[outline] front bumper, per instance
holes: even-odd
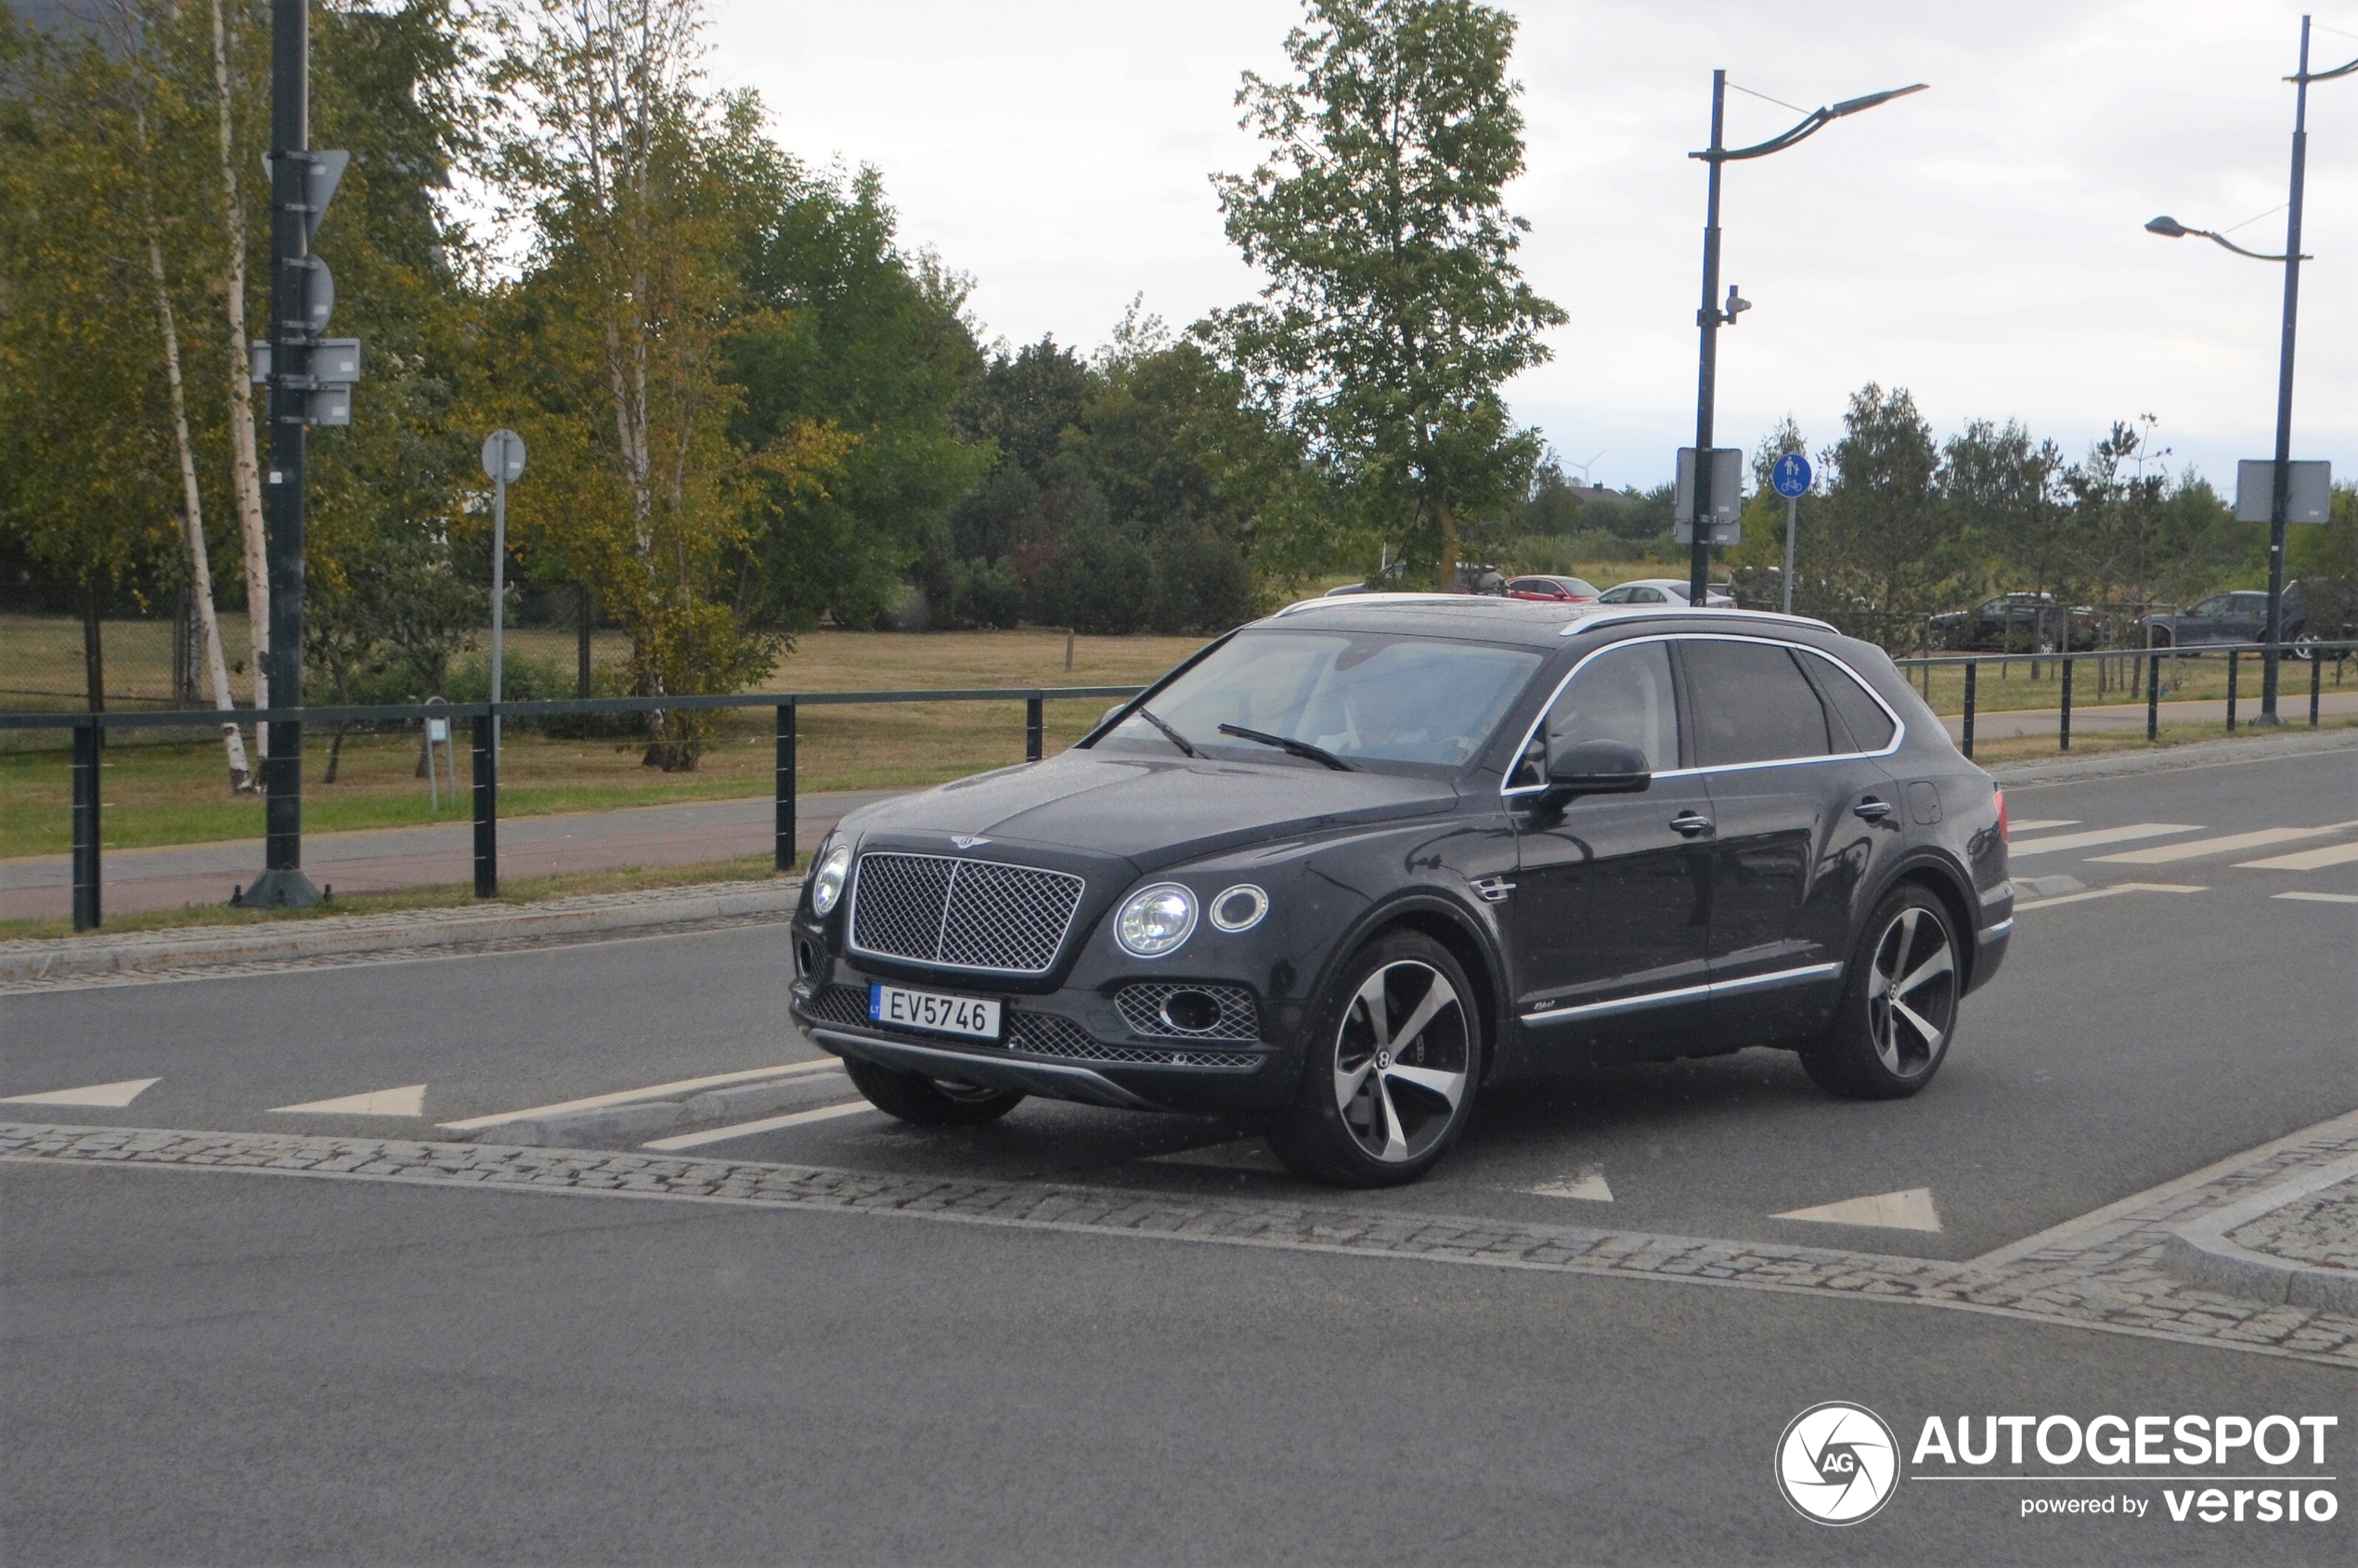
[[[816,1043],[836,1055],[933,1077],[1053,1098],[1125,1108],[1213,1113],[1248,1112],[1274,1108],[1291,1097],[1290,1053],[1263,1040],[1141,1033],[1111,996],[1072,988],[1044,994],[999,997],[1007,1016],[1004,1043],[880,1028],[867,1017],[867,978],[838,960],[823,982],[805,976],[790,991],[790,1013]],[[988,989],[952,982],[938,989],[989,995]]]

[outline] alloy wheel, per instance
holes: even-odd
[[[1467,1091],[1472,1057],[1471,1033],[1463,1004],[1452,983],[1436,968],[1418,960],[1399,960],[1370,972],[1353,997],[1339,1026],[1332,1071],[1334,1091],[1343,1124],[1360,1148],[1375,1160],[1395,1164],[1416,1160],[1445,1134]]]
[[[1943,918],[1931,909],[1912,905],[1898,912],[1875,944],[1868,989],[1869,1027],[1873,1045],[1885,1069],[1897,1078],[1911,1079],[1927,1072],[1938,1058],[1955,1017],[1957,999],[1956,956],[1953,940]]]

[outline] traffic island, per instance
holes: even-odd
[[[2358,1154],[2300,1173],[2175,1228],[2165,1242],[2161,1262],[2170,1274],[2196,1286],[2255,1301],[2358,1316]]]

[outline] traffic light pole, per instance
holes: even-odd
[[[306,426],[312,325],[309,310],[309,201],[306,0],[272,0],[272,190],[271,371],[267,402],[270,427],[266,550],[269,577],[269,686],[275,708],[300,708],[303,700]],[[245,895],[244,903],[279,909],[317,904],[319,893],[301,869],[303,726],[298,719],[271,722],[266,768],[266,870]]]

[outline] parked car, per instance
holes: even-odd
[[[1509,579],[1505,584],[1506,596],[1512,598],[1560,603],[1583,603],[1596,600],[1600,592],[1594,585],[1575,577],[1547,575],[1533,575]]]
[[[2136,645],[2165,648],[2261,641],[2265,635],[2267,593],[2258,590],[2233,590],[2209,596],[2180,612],[2155,612],[2136,622]],[[2349,611],[2335,615],[2345,596],[2339,585],[2327,580],[2295,579],[2284,585],[2281,636],[2294,657],[2308,658],[2311,645],[2320,640],[2334,640],[2337,621],[2347,623]]]
[[[1690,582],[1686,579],[1634,579],[1600,593],[1597,603],[1609,605],[1637,605],[1690,604]],[[1706,607],[1722,606],[1733,608],[1735,602],[1730,594],[1723,590],[1727,585],[1706,585]]]
[[[1971,610],[1937,615],[1929,619],[1930,640],[1937,646],[1958,651],[2054,653],[2063,644],[2067,617],[2069,650],[2092,650],[2099,645],[2100,622],[2092,606],[2073,606],[2066,612],[2050,593],[2012,592],[1995,596]]]
[[[1630,614],[1481,596],[1369,596],[1307,601],[1214,641],[1059,756],[876,803],[847,814],[820,846],[791,926],[790,1013],[876,1108],[917,1126],[974,1125],[1002,1117],[1027,1096],[1255,1119],[1289,1168],[1315,1180],[1371,1186],[1412,1180],[1444,1156],[1481,1096],[1539,1075],[1604,1064],[1789,1047],[1828,1092],[1874,1100],[1913,1095],[1930,1082],[1951,1045],[1962,999],[1998,972],[2013,925],[2002,800],[1990,776],[1963,758],[1882,651],[1801,617],[1669,606]]]

